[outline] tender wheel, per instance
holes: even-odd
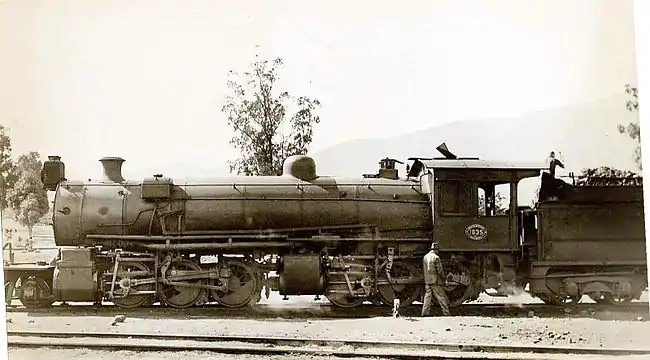
[[[546,285],[548,292],[537,296],[543,301],[548,304],[559,306],[568,306],[577,304],[582,297],[583,296],[559,295],[565,292],[563,289],[563,277],[547,277],[551,275],[557,276],[562,275],[568,277],[572,274],[557,270],[555,271],[549,271],[547,274]]]
[[[46,281],[37,276],[30,276],[28,277],[24,277],[20,279],[20,287],[18,292],[20,301],[26,308],[33,309],[50,307],[54,302],[50,288]]]
[[[261,291],[258,278],[257,273],[251,266],[244,262],[237,260],[226,260],[224,264],[219,267],[223,269],[224,267],[230,270],[230,276],[227,281],[227,286],[226,290],[210,290],[212,296],[217,303],[225,307],[232,308],[242,307],[247,305],[253,300],[257,300]],[[212,285],[219,285],[215,283]]]
[[[460,262],[452,259],[443,259],[442,261],[444,270],[446,274],[451,275],[451,278],[447,280],[447,285],[443,287],[449,301],[449,307],[456,307],[461,305],[471,297],[473,289],[472,286],[472,278],[469,269]]]
[[[537,296],[540,299],[545,303],[550,305],[561,306],[574,305],[578,303],[581,297],[575,296],[568,296],[564,298],[553,294],[545,293],[546,294],[541,294]]]
[[[395,284],[391,285],[385,272],[387,263],[384,263],[380,268],[377,281],[382,284],[377,286],[378,296],[382,303],[389,306],[393,306],[393,302],[396,297],[400,299],[400,306],[405,307],[410,306],[414,301],[420,297],[420,293],[421,287],[416,284]],[[417,268],[412,264],[404,262],[394,262],[390,273],[392,280],[406,280],[415,278],[418,274]]]
[[[174,308],[181,309],[188,308],[194,305],[200,299],[204,289],[199,287],[194,287],[191,285],[198,285],[206,283],[203,279],[198,279],[194,280],[172,280],[176,282],[184,283],[190,286],[161,284],[162,289],[160,292],[161,300],[168,305]],[[175,276],[187,274],[197,271],[202,271],[199,265],[187,260],[173,261],[165,272],[165,277]]]
[[[127,289],[122,287],[128,285],[131,280],[148,278],[153,277],[153,273],[151,271],[144,263],[136,262],[120,262],[118,266],[118,275],[116,279],[116,293],[120,294]],[[126,297],[116,297],[111,300],[115,305],[121,308],[128,309],[151,305],[155,300],[155,296],[151,294],[136,295],[138,294],[130,295],[128,292]],[[155,284],[151,283],[149,284],[142,284],[129,288],[129,293],[132,290],[141,291],[155,291]],[[132,275],[128,274],[133,272],[137,272],[140,274]],[[143,272],[149,275],[142,275]]]
[[[594,294],[588,294],[588,296],[598,304],[611,305],[622,305],[631,302],[632,298],[630,297],[616,297],[609,293],[601,293],[600,295]]]

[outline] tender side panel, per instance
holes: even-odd
[[[643,190],[641,186],[577,186],[572,188],[571,197],[571,202],[600,203],[600,204],[612,202],[642,202],[643,196]]]
[[[545,261],[589,262],[618,261],[646,261],[646,254],[643,206],[642,202],[627,202],[592,204],[558,203],[551,202],[540,205],[539,217],[541,256],[540,260]]]

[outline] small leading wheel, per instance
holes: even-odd
[[[120,262],[118,266],[118,275],[116,279],[116,290],[121,292],[123,289],[120,285],[124,286],[128,285],[131,280],[142,279],[153,277],[153,273],[151,273],[149,268],[144,263],[138,262]],[[137,295],[129,295],[127,291],[126,297],[116,297],[111,300],[116,306],[125,309],[131,309],[143,306],[147,306],[153,304],[155,296],[151,294]],[[151,291],[155,290],[155,284],[151,283],[152,284],[142,284],[131,287],[131,289],[138,291]],[[139,273],[134,275],[128,274],[135,272]]]
[[[160,296],[162,301],[173,308],[182,309],[191,307],[200,299],[204,289],[199,287],[193,287],[193,285],[203,284],[205,281],[201,279],[195,279],[193,280],[171,280],[173,281],[187,284],[191,286],[161,284]],[[202,270],[200,266],[188,260],[173,261],[165,272],[165,277],[185,275],[194,272],[198,272]]]
[[[259,281],[257,273],[251,266],[244,262],[237,260],[226,260],[224,265],[220,266],[221,269],[226,268],[230,270],[230,275],[228,278],[225,290],[210,289],[211,294],[217,303],[225,307],[232,308],[242,307],[247,305],[253,300],[258,298],[261,290],[259,287]]]
[[[18,292],[20,301],[26,308],[33,309],[50,307],[53,303],[51,289],[45,280],[38,276],[33,275],[33,276],[24,277],[20,279],[20,287]]]
[[[400,298],[400,307],[406,307],[411,305],[414,301],[420,297],[421,286],[417,284],[390,284],[385,271],[387,262],[380,267],[377,281],[383,283],[377,286],[378,292],[378,296],[384,305],[393,306],[394,298]],[[419,273],[414,265],[404,262],[394,262],[390,272],[391,280],[406,280],[415,278]]]

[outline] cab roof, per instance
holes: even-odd
[[[483,160],[476,158],[465,159],[461,158],[459,159],[432,159],[420,160],[427,168],[436,169],[474,169],[478,170],[482,169],[499,170],[535,170],[540,171],[547,168],[544,163],[525,162],[511,162],[497,161]]]

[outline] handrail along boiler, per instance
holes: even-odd
[[[317,175],[315,161],[307,156],[292,156],[285,160],[282,176],[232,176],[223,178],[174,180],[158,174],[140,181],[124,180],[121,170],[123,158],[102,158],[103,178],[85,182],[65,179],[65,167],[59,157],[49,157],[42,168],[43,187],[54,192],[53,227],[56,246],[62,246],[58,259],[50,264],[5,265],[5,277],[25,306],[36,307],[50,306],[54,301],[110,301],[123,308],[134,308],[160,302],[179,309],[213,301],[225,307],[239,307],[255,303],[275,290],[282,295],[323,295],[338,307],[355,307],[366,301],[390,306],[397,297],[405,307],[423,296],[421,259],[434,237],[440,245],[444,267],[451,277],[446,289],[452,307],[477,298],[481,292],[494,288],[497,295],[506,295],[529,284],[531,293],[550,303],[560,304],[586,294],[600,301],[616,302],[637,298],[647,285],[641,192],[638,188],[613,189],[581,188],[542,176],[543,191],[536,209],[518,206],[517,191],[520,180],[539,176],[543,166],[490,162],[476,158],[458,158],[443,144],[437,148],[444,158],[411,158],[406,178],[399,177],[395,159],[382,159],[379,172],[354,179]],[[506,187],[509,200],[505,212],[496,208],[499,187]],[[608,201],[595,201],[610,193]]]

